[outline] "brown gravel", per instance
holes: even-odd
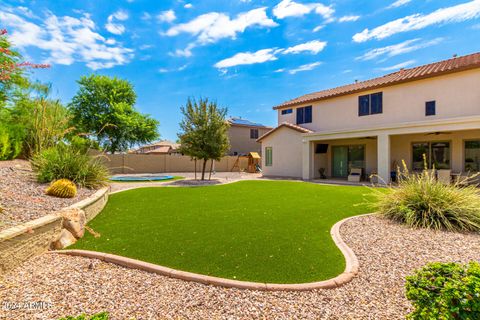
[[[341,232],[346,242],[356,253],[360,263],[360,275],[351,282],[338,289],[307,292],[262,292],[221,288],[173,279],[85,258],[46,254],[33,259],[22,267],[7,275],[0,286],[0,302],[44,301],[52,303],[52,307],[44,310],[28,311],[22,310],[12,311],[0,310],[0,318],[11,319],[54,319],[69,314],[91,313],[109,311],[113,319],[166,319],[247,319],[256,318],[279,319],[403,319],[410,307],[404,296],[404,277],[412,271],[430,261],[459,261],[480,260],[480,235],[413,230],[374,216],[364,216],[349,221],[341,227]]]
[[[79,188],[77,196],[71,199],[64,199],[47,196],[45,193],[48,184],[40,184],[36,182],[32,171],[29,162],[22,160],[16,160],[12,161],[0,161],[0,206],[4,209],[0,216],[0,230],[10,227],[17,224],[39,218],[62,208],[77,202],[93,194],[95,190]]]

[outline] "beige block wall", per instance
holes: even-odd
[[[360,145],[365,145],[365,150],[366,172],[363,174],[369,175],[373,172],[377,172],[377,140],[369,138],[367,139],[352,139],[330,140],[315,142],[318,143],[329,144],[328,149],[326,154],[314,154],[314,178],[319,178],[319,168],[325,168],[327,177],[332,177],[332,164],[333,160],[332,147],[337,146]]]
[[[262,151],[261,143],[256,142],[256,139],[250,139],[250,127],[242,126],[238,126],[232,125],[229,129],[228,133],[230,142],[230,148],[228,154],[233,155],[235,151],[238,154],[246,154],[250,152],[258,152],[260,155]],[[268,132],[272,128],[253,128],[258,129],[259,133],[259,137]]]
[[[412,143],[419,142],[430,142],[439,141],[450,142],[451,164],[452,171],[459,172],[465,171],[464,164],[464,140],[480,140],[480,129],[478,130],[474,130],[451,132],[451,134],[430,135],[424,134],[401,135],[395,136],[391,136],[391,162],[396,161],[398,165],[401,165],[401,161],[405,160],[409,169],[411,169],[412,157]]]
[[[313,122],[302,126],[315,131],[341,130],[367,128],[377,126],[419,121],[445,119],[475,115],[480,115],[480,69],[476,69],[397,85],[331,99],[305,105],[313,105],[312,111]],[[383,113],[358,117],[358,96],[383,91]],[[286,122],[296,123],[296,112],[294,107],[293,114],[281,115],[281,110],[278,110],[278,123]],[[425,102],[436,100],[436,116],[425,116]]]
[[[130,174],[153,173],[186,172],[195,172],[195,162],[191,160],[189,156],[173,155],[145,154],[115,154],[113,155],[106,155],[103,157],[105,160],[105,164],[113,174]],[[230,172],[239,157],[237,156],[225,156],[219,161],[215,161],[214,170],[218,172]],[[248,158],[241,157],[239,162],[240,170],[246,170],[248,163]],[[196,170],[200,171],[202,167],[202,161],[197,161]],[[207,164],[207,169],[210,169],[210,161]],[[237,171],[238,167],[234,170]]]
[[[297,131],[283,127],[262,140],[262,150],[264,151],[266,147],[272,147],[272,166],[265,166],[265,155],[262,156],[262,168],[264,176],[290,177],[301,178],[302,176],[302,147],[303,145],[301,133]]]

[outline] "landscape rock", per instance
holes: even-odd
[[[85,230],[86,218],[85,213],[83,210],[76,208],[69,209],[64,209],[57,214],[63,217],[63,228],[67,229],[74,237],[78,239],[83,237]]]
[[[52,248],[56,250],[62,249],[71,245],[75,243],[77,240],[71,232],[66,229],[62,229],[62,230],[58,239],[52,243]]]

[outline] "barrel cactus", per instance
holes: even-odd
[[[67,179],[62,179],[52,182],[51,185],[47,188],[46,193],[48,195],[53,196],[61,198],[71,198],[75,197],[77,193],[77,189],[75,184],[71,181]]]

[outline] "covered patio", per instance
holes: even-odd
[[[424,122],[407,123],[394,127],[382,127],[334,132],[317,132],[303,135],[303,180],[324,179],[345,181],[353,168],[362,170],[361,180],[365,182],[373,173],[381,178],[379,182],[390,183],[392,174],[404,161],[409,171],[423,170],[424,166],[423,154],[425,154],[428,168],[450,170],[453,175],[465,175],[480,171],[480,117],[470,117],[451,120],[439,120]]]

